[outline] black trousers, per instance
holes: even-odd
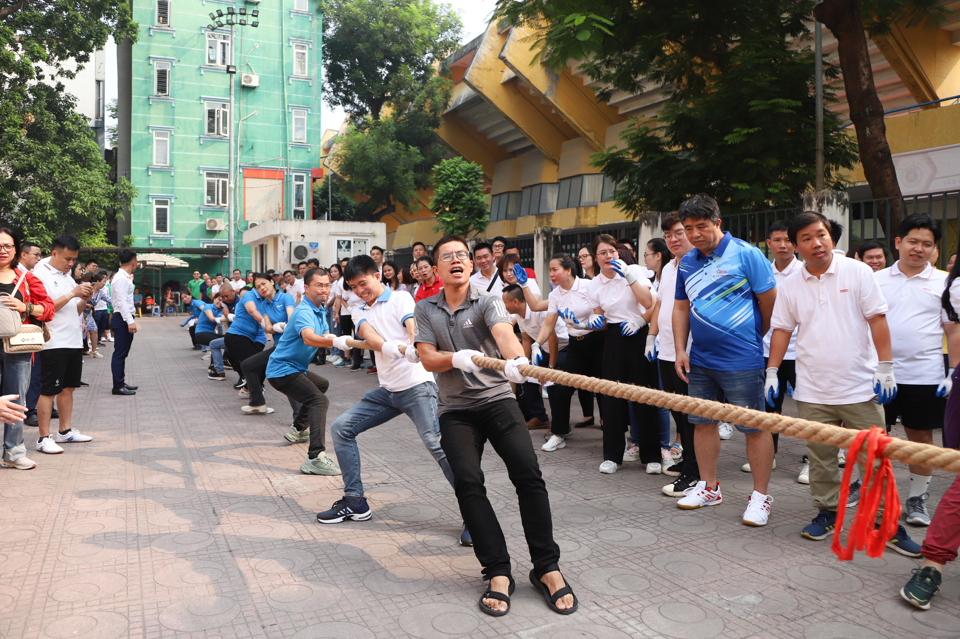
[[[196,337],[196,325],[194,325],[189,327],[188,331],[190,335],[191,341],[193,346],[197,346],[198,344]]]
[[[355,327],[351,316],[347,315],[348,316],[341,315],[341,335],[352,335],[355,339],[359,339],[354,333]],[[357,369],[361,367],[362,363],[363,351],[357,348],[351,348],[350,353],[352,361],[351,369]]]
[[[595,377],[600,377],[602,373],[602,358],[597,356],[603,350],[604,331],[595,331],[580,337],[571,337],[565,350],[566,356],[564,361],[556,367],[565,372]],[[547,389],[550,400],[552,414],[551,432],[561,436],[571,433],[570,414],[570,404],[576,388],[554,384]],[[593,416],[593,393],[580,391],[581,406],[585,417]],[[584,404],[584,394],[588,395],[589,413]]]
[[[694,442],[695,425],[689,423],[686,413],[670,411],[676,424],[683,450],[683,461],[681,465],[681,473],[698,479],[700,477]],[[658,360],[659,368],[664,391],[681,395],[688,395],[688,384],[680,378],[676,371],[675,362]]]
[[[111,364],[113,383],[113,389],[120,389],[124,387],[125,383],[125,362],[130,350],[135,333],[130,332],[127,324],[123,319],[120,313],[114,313],[110,319],[110,327],[114,335],[114,347]]]
[[[511,575],[511,562],[503,533],[485,489],[481,461],[485,442],[489,441],[506,466],[509,477],[517,492],[522,523],[534,570],[538,577],[557,569],[561,550],[553,538],[551,510],[547,491],[528,432],[516,401],[509,398],[462,410],[447,411],[439,416],[440,443],[454,475],[454,487],[463,519],[473,539],[475,554],[482,566],[484,579]]]
[[[787,385],[796,386],[796,361],[784,359],[778,369],[778,378],[780,391],[779,395],[775,400],[773,408],[764,402],[765,411],[769,413],[781,414],[784,400],[787,395]],[[775,455],[778,449],[779,434],[774,432],[773,437]],[[768,366],[768,358],[765,358],[765,366]]]
[[[313,459],[325,450],[325,440],[326,418],[329,405],[329,401],[325,394],[329,387],[328,380],[310,371],[303,373],[296,373],[282,377],[268,379],[269,383],[278,391],[287,396],[290,400],[298,402],[301,406],[293,425],[300,431],[310,427],[310,439],[308,451],[308,457]]]
[[[245,336],[228,333],[224,337],[226,350],[225,354],[233,369],[243,378],[242,367],[243,361],[252,356],[260,352],[264,349],[264,345],[254,341]]]
[[[659,381],[653,363],[649,362],[644,353],[648,326],[629,338],[622,336],[620,323],[608,324],[604,346],[601,378],[618,382],[659,389]],[[622,464],[625,445],[625,434],[630,425],[629,404],[627,400],[604,395],[600,398],[603,409],[603,446],[604,460]],[[633,402],[634,412],[638,425],[640,462],[645,463],[660,463],[662,459],[660,444],[658,408],[652,405]]]
[[[249,406],[262,406],[266,404],[263,389],[263,384],[270,355],[276,349],[275,345],[270,348],[262,351],[245,359],[241,365],[242,371],[242,378],[246,380],[246,386],[250,394],[249,401]]]
[[[200,332],[194,334],[195,343],[199,344],[203,346],[209,346],[210,342],[222,336],[212,332]]]

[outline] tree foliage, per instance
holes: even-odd
[[[519,23],[546,24],[534,46],[540,47],[539,60],[558,70],[570,59],[582,60],[580,68],[601,85],[598,97],[607,100],[616,92],[638,93],[660,85],[668,100],[656,119],[638,119],[623,132],[621,149],[611,148],[595,156],[595,165],[617,181],[616,204],[634,218],[647,212],[670,210],[695,192],[710,192],[723,206],[737,210],[793,205],[814,182],[815,150],[814,61],[809,30],[810,0],[773,0],[761,3],[708,3],[692,0],[677,0],[669,3],[641,0],[498,0],[498,15]],[[825,146],[825,183],[839,187],[838,171],[854,165],[854,146],[840,130],[841,120],[827,109],[824,114]],[[826,77],[835,78],[838,71],[826,64]],[[828,89],[825,99],[834,99]]]
[[[357,206],[355,201],[346,191],[339,181],[329,176],[321,182],[314,183],[313,192],[312,212],[314,220],[349,221],[354,219]]]
[[[448,5],[441,5],[431,0],[324,0],[322,4],[323,20],[323,60],[325,76],[325,100],[332,106],[342,106],[356,121],[368,116],[375,121],[380,119],[385,106],[402,111],[435,75],[434,68],[458,48],[462,29],[461,21]]]
[[[433,176],[435,187],[435,195],[431,201],[430,209],[434,214],[438,222],[433,230],[445,234],[453,234],[466,237],[470,233],[481,234],[489,223],[489,207],[483,185],[483,174],[482,167],[459,156],[443,160],[434,167]]]
[[[73,78],[79,65],[89,63],[91,53],[104,47],[111,35],[118,41],[137,38],[137,25],[131,21],[129,5],[125,0],[37,0],[33,2],[4,2],[0,8],[0,215],[30,239],[44,243],[63,230],[73,232],[84,242],[93,244],[104,241],[105,211],[111,208],[123,208],[136,193],[127,180],[111,183],[108,170],[86,120],[75,113],[74,99],[65,93],[60,78]]]

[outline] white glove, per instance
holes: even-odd
[[[226,319],[222,316],[217,316],[216,318],[215,316],[214,322],[217,324],[222,324],[225,320]]]
[[[405,351],[404,356],[409,363],[413,364],[420,363],[420,359],[416,348],[412,344],[407,346]]]
[[[504,369],[504,373],[508,380],[517,384],[522,384],[526,378],[518,369],[518,365],[529,365],[529,361],[527,357],[521,356],[507,362]]]
[[[635,335],[647,325],[646,320],[642,317],[637,318],[621,324],[621,335],[628,337]]]
[[[938,387],[936,394],[937,397],[944,397],[949,396],[952,389],[952,376],[954,372],[955,368],[950,368],[946,376]]]
[[[657,335],[647,335],[645,349],[644,353],[648,360],[648,361],[653,362],[657,360],[658,354],[656,343]]]
[[[627,265],[623,260],[618,259],[611,261],[610,266],[615,272],[625,278],[628,284],[631,285],[637,281],[639,277],[644,275],[644,271],[639,264],[635,264]]]
[[[475,373],[480,372],[481,368],[472,361],[472,357],[477,356],[483,356],[482,352],[476,350],[464,349],[454,353],[452,357],[452,365],[457,368],[467,373]]]
[[[404,343],[399,341],[385,341],[381,347],[381,352],[384,357],[390,360],[398,360],[403,358],[405,356],[399,351],[399,346],[404,345]]]
[[[346,353],[350,351],[351,347],[347,344],[347,340],[350,339],[350,336],[338,336],[333,339],[333,343],[334,347]]]
[[[764,396],[767,404],[772,407],[776,405],[774,400],[779,396],[780,391],[779,386],[778,371],[778,367],[770,367],[766,369],[766,375],[764,391]]]
[[[283,333],[284,330],[286,325],[286,322],[282,322],[278,323],[272,324],[273,330],[276,333]]]
[[[229,322],[233,322],[235,318],[235,314],[233,313],[228,313],[227,318]]]
[[[597,330],[603,329],[606,324],[606,320],[605,316],[591,313],[588,318],[587,325],[590,329]]]
[[[574,312],[569,309],[562,309],[558,311],[558,316],[568,325],[583,330],[585,330],[589,328],[587,324],[578,321]]]
[[[882,405],[889,403],[894,399],[897,393],[897,386],[894,375],[892,361],[881,361],[878,365],[874,378],[874,391],[878,397],[878,403]]]
[[[544,359],[541,346],[538,342],[534,341],[531,346],[531,354],[532,364],[535,366],[540,366],[543,359]]]

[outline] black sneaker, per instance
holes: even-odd
[[[860,480],[857,480],[851,484],[848,495],[847,508],[855,507],[858,503],[860,498],[860,492],[861,484]]]
[[[940,571],[929,565],[928,567],[913,569],[913,575],[906,585],[901,589],[900,594],[907,602],[918,608],[925,610],[930,609],[930,602],[933,597],[940,589],[942,577]]]
[[[234,389],[239,390],[246,386],[246,380],[242,378],[237,382],[239,383],[234,384]]]
[[[662,472],[663,474],[668,476],[677,477],[681,475],[682,468],[680,464],[673,464],[668,467],[665,467]]]
[[[336,501],[330,509],[317,514],[317,522],[324,524],[333,524],[340,523],[346,520],[366,521],[372,517],[372,513],[364,497],[346,497]]]
[[[674,482],[663,487],[662,491],[665,495],[673,497],[681,497],[685,496],[686,492],[695,487],[700,478],[685,474],[680,474]]]
[[[220,381],[226,380],[224,371],[208,371],[208,379]]]
[[[23,423],[26,426],[34,427],[38,427],[38,417],[35,413],[26,417]]]
[[[461,534],[459,540],[459,545],[465,547],[473,547],[473,543],[472,536],[467,528],[465,522],[463,525]]]

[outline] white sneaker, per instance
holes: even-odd
[[[846,458],[846,449],[839,449],[838,454],[838,464],[840,468],[845,468]]]
[[[752,471],[749,461],[741,466],[741,470],[744,472],[749,473],[753,472]],[[772,466],[772,470],[777,468],[776,459],[774,458]]]
[[[200,359],[203,361],[209,361],[211,360],[211,356],[209,353],[205,353],[207,354],[202,355]]]
[[[337,360],[337,356],[333,354],[329,354],[325,359],[328,363],[333,363],[336,358]]]
[[[14,460],[0,459],[0,467],[7,468],[12,468],[20,470],[28,470],[36,467],[36,463],[24,456]]]
[[[243,388],[239,390],[239,397],[242,398],[249,398],[249,391],[247,388]]]
[[[93,437],[84,435],[74,428],[71,428],[66,434],[62,434],[58,431],[54,436],[57,443],[80,443],[92,441]]]
[[[553,452],[560,449],[565,448],[566,444],[563,438],[555,435],[552,435],[548,441],[543,445],[541,449],[547,452]]]
[[[797,479],[798,483],[808,485],[809,483],[809,463],[804,463],[800,471],[799,475]]]
[[[707,506],[717,505],[723,502],[719,482],[714,490],[708,489],[705,481],[701,480],[697,484],[688,494],[677,502],[677,506],[682,509],[696,509]]]
[[[637,446],[629,444],[627,444],[624,451],[623,460],[625,462],[636,462],[639,458],[639,450]]]
[[[655,475],[662,474],[662,464],[655,462],[651,462],[646,464],[646,473],[648,474]]]
[[[37,451],[42,453],[51,454],[59,454],[65,451],[64,449],[55,443],[52,437],[46,436],[39,440],[37,446]]]
[[[333,356],[333,360],[328,360],[330,364],[336,365],[342,362],[344,360],[338,356]]]
[[[103,356],[99,351],[95,351],[94,353],[93,351],[92,357],[97,358],[103,358]]]
[[[733,431],[733,425],[729,423],[725,422],[720,422],[718,427],[719,431],[719,436],[721,440],[728,440],[732,437]]]
[[[242,407],[241,408],[242,412],[249,414],[272,414],[275,410],[266,406],[253,406],[247,405]]]
[[[599,468],[599,472],[605,474],[612,474],[618,471],[618,464],[610,460],[606,460],[601,464]]]
[[[772,497],[768,495],[764,495],[755,490],[753,490],[746,509],[742,517],[742,522],[747,525],[754,526],[763,526],[767,524],[770,513],[770,505],[773,501]]]

